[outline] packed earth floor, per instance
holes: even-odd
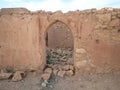
[[[106,74],[90,75],[85,75],[85,76],[77,74],[71,77],[63,77],[65,78],[58,77],[54,78],[54,77],[49,81],[47,86],[46,87],[42,87],[41,84],[42,83],[41,78],[39,74],[34,74],[34,72],[30,73],[28,73],[28,75],[22,80],[17,82],[13,82],[10,80],[0,80],[0,90],[120,90],[120,75]]]

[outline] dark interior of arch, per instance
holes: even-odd
[[[63,23],[58,21],[59,22],[56,22],[49,27],[46,34],[46,51],[47,55],[46,56],[47,64],[59,64],[63,65],[68,64],[73,64],[73,56],[74,42],[72,33],[70,29]]]

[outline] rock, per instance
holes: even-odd
[[[48,85],[44,82],[40,85],[42,85],[42,87],[46,87]]]
[[[53,13],[55,14],[52,15],[59,16],[63,14],[62,11],[59,10]]]
[[[66,65],[62,68],[67,71],[68,70],[70,69],[70,65]]]
[[[52,74],[52,69],[50,68],[46,68],[44,71],[44,73],[47,73]]]
[[[52,66],[53,70],[54,68],[58,69],[58,65],[56,64]]]
[[[111,20],[111,14],[98,14],[97,16],[99,19],[100,24],[101,23],[105,23],[106,24],[110,22]]]
[[[44,80],[44,83],[48,84],[48,80]]]
[[[25,75],[27,74],[23,71],[17,71],[22,74],[20,75],[23,77],[27,76]]]
[[[36,71],[36,69],[32,67],[31,68],[30,67],[28,71],[30,72],[32,72]]]
[[[1,69],[0,73],[7,73],[7,70],[5,69]]]
[[[69,66],[70,70],[74,70],[74,66],[72,65]]]
[[[61,53],[63,51],[60,49],[55,50],[58,52],[56,53]]]
[[[66,71],[66,75],[69,76],[73,76],[74,74],[73,70],[68,70],[70,71]]]
[[[47,64],[48,69],[49,68],[53,68],[53,64]]]
[[[62,61],[66,61],[66,59],[63,59],[66,57],[63,57],[59,59]]]
[[[107,8],[107,10],[111,11],[115,10],[112,8]]]
[[[64,77],[65,73],[65,71],[60,70],[57,75],[60,77]]]
[[[67,60],[65,64],[67,64],[68,65],[74,63],[69,60]]]
[[[12,79],[12,81],[18,81],[22,80],[25,75],[26,74],[22,71],[16,71],[13,76]]]
[[[57,75],[58,71],[57,69],[54,69],[53,72],[54,75]]]
[[[61,70],[62,70],[62,65],[57,65],[56,69]]]
[[[49,73],[46,73],[42,74],[41,78],[44,80],[49,80],[51,76],[51,74]]]
[[[115,19],[110,22],[110,26],[119,26],[119,19]]]
[[[0,73],[0,80],[7,79],[13,74],[11,73],[6,73],[2,72],[4,73]]]
[[[71,65],[66,65],[62,68],[66,71],[69,70],[74,70],[74,67]]]

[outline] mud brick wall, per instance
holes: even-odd
[[[46,63],[46,34],[50,27],[54,24],[58,22],[60,22],[64,24],[70,29],[73,36],[74,42],[74,66],[79,69],[83,68],[86,70],[96,70],[94,71],[100,73],[102,72],[106,73],[112,71],[119,70],[120,68],[120,9],[118,8],[104,8],[99,10],[93,9],[81,11],[72,11],[65,13],[63,13],[59,11],[53,13],[51,12],[38,11],[36,12],[30,12],[23,8],[21,9],[17,9],[13,8],[14,9],[1,9],[0,12],[0,68],[7,67],[22,69],[43,69]],[[20,10],[20,14],[18,11]]]

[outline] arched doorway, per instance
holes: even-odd
[[[68,26],[62,22],[58,21],[56,22],[51,25],[50,26],[47,30],[46,35],[46,55],[47,53],[46,58],[46,63],[49,64],[54,64],[52,65],[56,64],[63,65],[70,64],[68,65],[73,64],[74,60],[73,61],[74,57],[73,59],[74,56],[73,54],[74,46],[74,41],[73,37],[72,32]]]

